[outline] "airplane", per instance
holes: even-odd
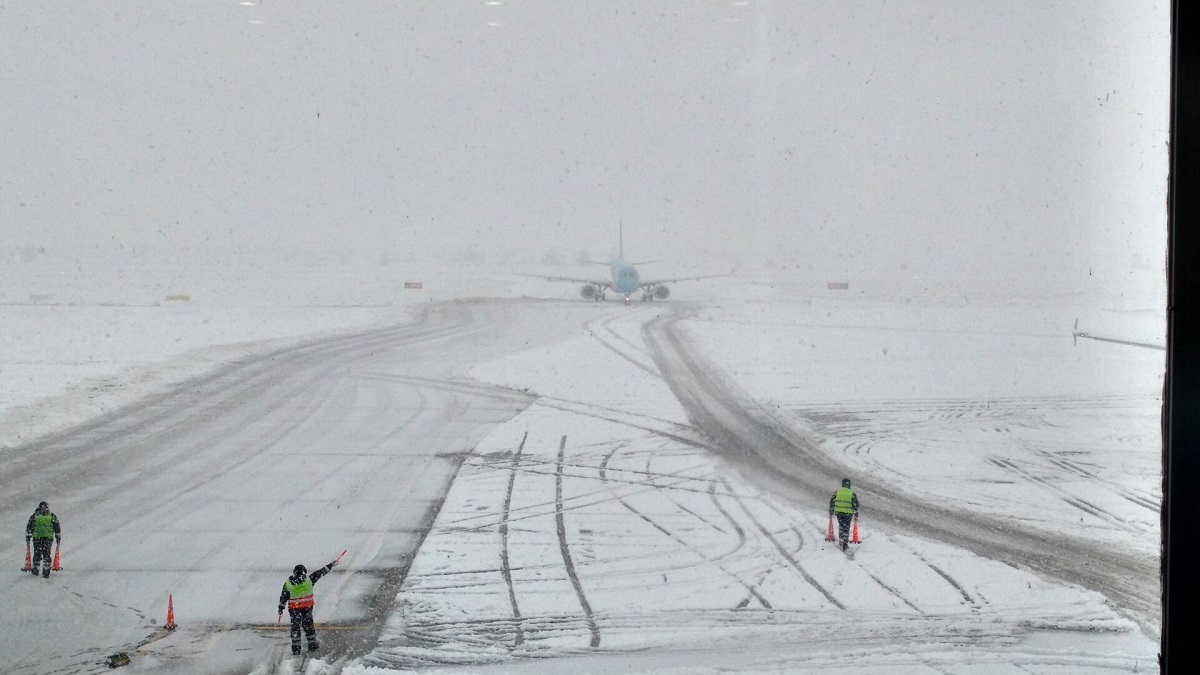
[[[623,250],[623,224],[619,229],[618,256],[613,262],[583,261],[610,266],[610,280],[602,280],[587,278],[527,274],[515,273],[524,276],[554,281],[563,281],[583,284],[580,290],[581,297],[588,300],[604,301],[606,292],[610,290],[622,296],[625,303],[630,304],[633,295],[641,290],[643,301],[664,300],[670,296],[671,292],[667,284],[682,281],[730,276],[726,274],[692,276],[646,280],[642,279],[636,265],[649,264],[658,261],[627,262]]]

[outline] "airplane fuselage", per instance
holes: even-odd
[[[640,289],[641,285],[639,274],[636,268],[632,265],[624,261],[619,260],[611,264],[611,273],[612,279],[611,286],[613,290],[623,295],[628,296]]]

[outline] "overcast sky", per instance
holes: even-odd
[[[51,3],[9,2],[0,7],[0,221],[6,246],[32,243],[52,249],[114,245],[175,251],[229,248],[254,252],[335,248],[440,257],[472,244],[489,255],[559,250],[609,255],[621,219],[631,257],[700,261],[716,257],[900,274],[1028,274],[1050,270],[1162,268],[1165,242],[1169,61],[1169,2],[673,2],[262,2]]]

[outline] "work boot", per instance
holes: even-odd
[[[29,571],[32,575],[37,576],[38,574],[38,569],[35,567],[31,567]]]
[[[301,651],[301,647],[299,643],[291,645],[291,649],[292,655],[296,656],[300,655]]]
[[[848,543],[844,538],[841,542],[841,547],[844,552],[848,549]]]
[[[308,642],[308,650],[311,652],[319,650],[319,644],[315,639]]]

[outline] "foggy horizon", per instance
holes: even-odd
[[[816,274],[1056,276],[1100,273],[1111,279],[1165,268],[1168,27],[1163,11],[1112,3],[1105,12],[1029,2],[959,12],[909,1],[862,9],[793,3],[721,3],[676,7],[625,2],[572,7],[487,3],[456,5],[354,3],[330,25],[310,6],[234,3],[171,7],[175,20],[161,21],[159,6],[10,6],[3,9],[0,81],[7,91],[0,210],[9,256],[29,260],[22,248],[78,256],[132,252],[173,260],[235,252],[246,258],[387,255],[395,259],[570,264],[584,255],[603,259],[615,254],[617,223],[624,222],[627,255],[692,268],[718,265],[808,267]]]

